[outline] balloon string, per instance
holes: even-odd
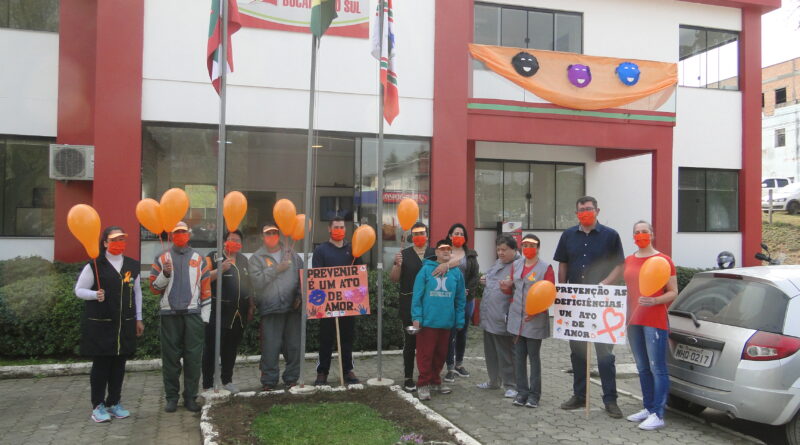
[[[405,231],[402,231],[401,240],[401,250],[404,249],[404,244],[406,236],[405,235]]]
[[[97,283],[98,290],[102,290],[101,286],[100,288],[100,283],[98,269],[96,261],[96,258],[93,258],[94,267]]]

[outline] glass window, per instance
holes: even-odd
[[[679,232],[721,232],[738,231],[738,171],[685,168],[679,168]]]
[[[679,29],[679,85],[682,86],[721,89],[738,90],[738,32],[717,30],[681,25]]]
[[[713,276],[693,278],[687,287],[683,290],[671,309],[693,313],[698,320],[776,333],[782,334],[788,298],[782,291],[768,284],[731,278]]]
[[[567,14],[557,13],[555,16],[555,50],[565,52],[582,53],[582,17],[574,14]]]
[[[774,146],[777,147],[784,147],[785,145],[785,129],[781,128],[782,129],[776,129],[775,132],[775,141]]]
[[[42,31],[58,32],[59,16],[59,0],[0,0],[0,14],[5,13],[5,20],[0,17],[0,26],[19,29]]]
[[[574,204],[576,199],[585,194],[585,166],[575,164],[560,164],[533,162],[503,162],[479,160],[476,164],[475,213],[476,228],[495,229],[498,222],[521,222],[524,229],[554,230],[563,229],[574,225]]]
[[[786,90],[786,88],[780,88],[775,90],[775,101],[776,105],[786,103],[787,99]]]
[[[53,236],[54,212],[54,180],[49,179],[49,144],[54,141],[42,139],[0,138],[0,170],[4,174],[0,186],[0,196],[2,200],[2,236],[27,236],[32,237]]]
[[[501,8],[501,15],[502,24],[501,33],[501,40],[500,45],[510,47],[527,48],[527,13],[522,10],[506,8]]]
[[[474,42],[481,44],[498,45],[512,47],[527,48],[582,53],[582,14],[578,13],[511,7],[506,7],[490,4],[476,3],[474,7]]]
[[[492,6],[476,4],[474,11],[474,19],[475,23],[474,30],[474,43],[482,44],[497,45],[500,40],[500,8]]]
[[[537,11],[528,11],[528,48],[547,50],[552,50],[554,47],[554,20],[553,13]]]

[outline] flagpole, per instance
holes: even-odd
[[[377,328],[377,360],[378,382],[382,381],[382,326],[383,304],[383,262],[384,258],[383,249],[383,233],[382,229],[384,180],[383,175],[384,162],[383,157],[384,133],[384,88],[382,80],[380,66],[383,61],[379,60],[379,87],[380,91],[379,104],[379,131],[378,135],[377,170],[377,206],[376,210],[377,214],[377,249],[378,253],[377,270],[377,289],[378,293],[377,298],[378,309]],[[379,0],[379,30],[380,42],[379,46],[380,56],[382,60],[383,54],[384,34],[385,0]]]
[[[226,93],[228,38],[228,0],[220,0],[221,42],[221,48],[219,56],[220,78],[220,101],[218,145],[217,184],[216,241],[216,256],[215,261],[217,270],[216,287],[215,347],[214,352],[215,367],[214,376],[214,388],[217,393],[221,386],[221,319],[222,287],[223,274],[222,270],[223,250],[223,203],[225,187],[226,122]]]
[[[314,209],[312,199],[312,182],[314,174],[313,163],[313,137],[315,97],[316,64],[318,45],[316,36],[312,33],[311,64],[309,95],[309,115],[307,149],[306,182],[304,211],[306,215],[306,230],[311,227],[311,223],[314,219]],[[306,274],[301,281],[302,289],[302,298],[301,309],[302,323],[300,341],[300,354],[301,352],[299,386],[304,389],[304,376],[303,372],[305,361],[307,321],[307,304],[308,292]],[[311,268],[310,256],[312,232],[308,231],[304,237],[303,249],[304,255],[305,271]]]

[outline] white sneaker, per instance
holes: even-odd
[[[431,400],[430,386],[418,386],[417,391],[418,399],[422,401],[425,400]]]
[[[231,393],[231,395],[234,395],[240,392],[238,388],[231,382],[223,386],[223,388]]]
[[[642,422],[637,427],[643,430],[655,430],[664,427],[665,423],[663,419],[659,418],[657,414],[652,413]]]
[[[627,417],[627,420],[633,422],[641,422],[645,420],[650,414],[650,412],[646,409],[642,409],[642,410]]]
[[[512,399],[516,397],[518,393],[519,392],[514,389],[507,389],[504,395],[505,398],[512,398]]]

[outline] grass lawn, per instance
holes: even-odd
[[[762,223],[762,241],[768,245],[773,258],[777,258],[784,257],[784,263],[789,264],[800,264],[800,215],[789,215],[784,212],[775,212],[773,215],[773,221],[771,225],[767,214],[763,212]]]
[[[259,414],[252,424],[252,434],[263,444],[278,444],[307,445],[321,444],[332,445],[341,444],[386,445],[395,443],[399,440],[400,432],[392,423],[380,417],[377,411],[361,403],[340,402],[336,403],[304,403],[285,405],[275,405],[266,413]]]

